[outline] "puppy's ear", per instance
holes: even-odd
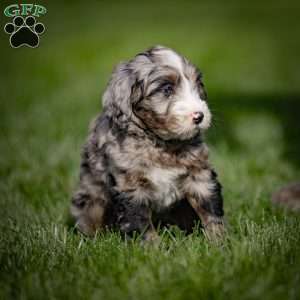
[[[144,80],[136,80],[131,89],[131,106],[132,108],[143,99],[144,91]]]
[[[123,114],[130,118],[132,112],[132,107],[136,101],[140,99],[142,91],[141,88],[141,82],[137,80],[137,76],[131,67],[129,63],[120,63],[115,69],[109,82],[106,90],[103,96],[103,105],[106,110],[113,115],[120,116],[118,115]]]

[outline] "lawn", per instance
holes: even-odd
[[[152,1],[144,2],[74,1],[66,3],[40,1],[48,8],[48,13],[39,19],[47,27],[38,48],[10,48],[7,33],[0,33],[1,59],[0,126],[0,299],[203,299],[300,299],[300,215],[274,206],[270,200],[272,193],[283,185],[300,178],[300,74],[299,3],[267,2],[252,1],[251,6],[229,1],[226,5],[212,1]],[[225,208],[228,236],[222,245],[213,245],[206,240],[198,227],[192,235],[187,236],[175,228],[160,231],[162,242],[159,248],[141,248],[138,242],[124,242],[118,233],[102,233],[89,240],[75,233],[67,224],[70,196],[78,178],[81,147],[85,139],[89,122],[101,109],[101,95],[114,65],[155,44],[160,44],[175,48],[202,69],[209,96],[208,102],[214,116],[213,125],[206,137],[211,150],[210,156],[224,188]],[[2,28],[9,19],[2,14],[1,23]],[[2,9],[11,2],[3,1]]]

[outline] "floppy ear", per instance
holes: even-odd
[[[115,69],[112,75],[105,92],[103,96],[103,106],[113,117],[117,117],[121,115],[125,115],[129,118],[132,114],[132,107],[136,101],[140,99],[142,91],[141,92],[140,83],[137,79],[137,75],[135,71],[130,67],[130,63],[120,63]]]

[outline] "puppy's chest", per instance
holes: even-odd
[[[186,175],[186,170],[179,168],[170,168],[152,167],[147,171],[146,176],[147,180],[149,180],[153,188],[153,196],[152,200],[154,206],[158,207],[165,207],[169,206],[176,201],[182,198],[182,182]]]

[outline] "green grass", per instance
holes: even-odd
[[[1,51],[0,132],[0,299],[256,299],[300,299],[300,216],[273,206],[270,201],[271,194],[282,185],[300,178],[300,132],[299,113],[300,109],[299,62],[299,7],[278,2],[271,5],[252,2],[250,7],[232,2],[221,5],[215,1],[203,2],[161,2],[153,3],[99,2],[60,4],[51,1],[51,5],[45,3],[49,13],[43,18],[47,30],[41,39],[40,47],[36,49],[10,49],[5,32],[0,35]],[[211,151],[211,159],[219,174],[224,190],[228,237],[222,246],[210,245],[199,230],[188,236],[175,229],[161,232],[162,242],[160,249],[141,248],[138,242],[124,242],[117,233],[100,234],[93,239],[87,239],[73,232],[66,224],[70,195],[78,177],[81,146],[86,136],[89,121],[101,110],[100,98],[113,66],[117,63],[154,44],[161,44],[173,47],[187,56],[203,70],[208,89],[209,103],[214,115],[214,124],[207,136]],[[2,26],[8,20],[1,18]]]

